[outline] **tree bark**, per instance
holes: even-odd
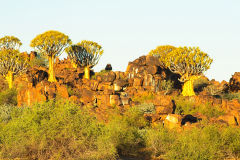
[[[9,88],[11,89],[13,86],[13,73],[10,71],[9,70],[6,76],[6,80],[8,83]]]
[[[193,83],[195,79],[195,78],[190,77],[188,81],[187,79],[186,83],[185,81],[182,89],[182,95],[185,96],[194,96],[195,95]]]
[[[87,65],[85,68],[84,66],[84,78],[89,79],[90,79],[90,69]]]
[[[48,81],[51,82],[56,82],[57,81],[55,77],[54,66],[54,56],[50,56],[48,57],[49,61],[49,74]]]

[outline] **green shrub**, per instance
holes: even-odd
[[[106,70],[104,69],[99,72],[96,72],[95,74],[91,76],[91,79],[97,80],[96,79],[97,76],[101,76],[101,77],[105,75],[107,75],[105,74],[111,72],[111,70]]]
[[[214,125],[209,125],[202,128],[194,128],[190,130],[184,130],[180,132],[177,132],[173,130],[168,130],[164,128],[160,127],[156,129],[152,129],[148,130],[147,139],[146,137],[147,147],[152,151],[152,155],[155,157],[172,160],[183,160],[181,159],[188,160],[211,160],[233,158],[239,158],[240,154],[240,130],[230,127],[221,128],[220,126]]]
[[[176,138],[176,134],[174,130],[170,131],[165,128],[161,125],[160,125],[153,129],[149,129],[147,130],[146,139],[146,147],[148,147],[151,151],[153,156],[155,157],[159,157],[163,158],[166,154],[171,148],[172,144],[175,140]]]
[[[0,122],[9,122],[7,121],[11,120],[12,116],[14,110],[18,110],[18,109],[20,110],[21,108],[16,107],[16,106],[4,104],[3,104],[1,105],[0,106]]]
[[[113,114],[110,119],[106,126],[108,131],[108,135],[111,137],[112,141],[115,145],[116,149],[117,149],[120,156],[131,156],[135,157],[138,155],[139,149],[143,148],[145,143],[143,138],[144,136],[142,131],[148,124],[144,118],[143,113],[138,107],[134,107],[130,109],[127,112],[122,115],[117,114]]]
[[[181,97],[177,97],[176,99],[175,97],[176,108],[175,113],[178,114],[185,114],[183,115],[200,113],[208,117],[208,118],[217,117],[224,114],[224,111],[218,106],[212,106],[212,105],[208,103],[202,104],[196,104],[194,101],[194,100],[182,98]]]
[[[203,78],[196,79],[193,84],[194,86],[194,90],[195,92],[199,92],[203,91],[203,89],[209,85],[209,80],[207,78],[203,77]]]
[[[13,89],[8,89],[1,92],[0,93],[0,105],[6,104],[13,105],[17,105],[17,93],[16,89],[12,88]]]
[[[33,67],[35,66],[40,67],[47,67],[48,66],[48,62],[47,62],[46,58],[45,58],[42,56],[38,54],[37,57],[36,57],[30,61],[30,66]]]
[[[142,103],[146,103],[146,101],[151,100],[153,100],[155,97],[156,96],[152,93],[146,93],[140,96],[136,96],[132,97],[132,100],[135,101]]]
[[[156,111],[155,107],[153,103],[144,103],[142,104],[137,106],[140,111],[145,114],[146,113],[154,114]]]
[[[222,97],[224,99],[230,100],[237,99],[238,99],[239,102],[240,100],[240,93],[225,93],[227,94],[222,94],[221,98]]]
[[[114,159],[117,154],[113,144],[107,135],[103,124],[99,123],[95,118],[89,115],[87,111],[83,110],[76,105],[68,102],[56,102],[58,103],[48,102],[49,103],[37,104],[31,108],[24,108],[21,114],[14,114],[11,121],[6,124],[1,124],[0,136],[1,148],[1,158],[8,158],[12,159],[17,158],[40,159]]]
[[[160,82],[159,89],[165,91],[169,92],[170,91],[174,88],[174,81],[168,80],[164,80]]]

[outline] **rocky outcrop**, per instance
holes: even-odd
[[[185,127],[197,122],[202,119],[207,119],[199,113],[192,115],[180,115],[175,113],[176,107],[175,102],[173,97],[180,94],[181,83],[178,80],[179,76],[161,67],[157,58],[150,56],[142,56],[132,62],[129,62],[126,72],[115,72],[111,70],[111,66],[107,65],[106,70],[97,73],[91,72],[92,76],[90,80],[82,78],[84,73],[83,68],[73,68],[73,67],[69,59],[59,60],[58,58],[55,63],[55,71],[57,82],[53,83],[48,82],[48,69],[44,67],[34,67],[28,70],[27,73],[16,79],[15,81],[18,91],[18,95],[17,97],[19,106],[26,105],[30,106],[37,102],[47,101],[53,99],[59,99],[70,100],[80,104],[93,107],[95,112],[103,119],[107,117],[108,110],[116,106],[124,110],[136,105],[143,103],[152,104],[155,110],[155,113],[146,113],[145,117],[152,122],[152,124],[162,123],[169,128],[178,128],[184,126]],[[221,92],[227,92],[229,85],[232,91],[239,91],[239,82],[238,75],[236,72],[229,83],[225,82],[220,83],[214,80],[210,81],[207,80],[207,85],[202,91],[198,96],[188,97],[184,97],[188,100],[193,101],[196,106],[203,104],[207,104],[213,107],[217,106],[224,110],[225,114],[210,121],[225,123],[229,125],[240,125],[240,103],[236,100],[229,101],[217,98],[214,96],[209,96],[209,91],[205,89],[209,86],[213,86],[213,92],[215,93],[216,87]],[[173,88],[170,94],[163,91],[162,84],[166,85],[166,81],[170,81],[173,82]],[[36,57],[35,53],[33,53],[28,57]]]
[[[229,82],[230,91],[235,92],[240,92],[240,72],[235,72],[233,76],[231,78]]]
[[[137,88],[141,88],[140,86],[145,89],[157,92],[161,90],[161,86],[165,83],[164,80],[172,81],[174,86],[172,87],[177,88],[181,88],[181,83],[177,80],[180,78],[179,75],[173,73],[169,71],[169,70],[162,67],[161,66],[158,59],[156,57],[147,55],[149,56],[142,56],[132,62],[129,62],[126,72],[128,75],[129,82],[133,87]]]

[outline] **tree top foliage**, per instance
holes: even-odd
[[[95,42],[86,40],[84,40],[79,43],[76,44],[83,47],[87,50],[88,53],[102,55],[104,51],[102,48],[102,46]]]
[[[103,49],[102,48],[98,43],[91,41],[84,40],[79,43],[75,44],[77,45],[72,45],[65,49],[69,57],[73,62],[79,66],[88,67],[94,67],[98,62],[100,58],[103,53]]]
[[[19,49],[22,44],[20,40],[16,37],[12,36],[5,36],[1,38],[0,41],[0,49],[15,49],[15,50]]]
[[[30,46],[34,48],[40,53],[46,56],[59,56],[65,47],[72,43],[68,36],[58,31],[50,30],[38,35],[31,41]]]
[[[20,50],[11,49],[7,49],[9,50],[3,49],[5,50],[0,50],[0,74],[4,76],[10,71],[14,74],[17,75],[17,74],[25,72],[27,70],[28,64],[27,59],[18,51]]]
[[[188,78],[190,76],[196,76],[200,75],[204,72],[209,69],[211,64],[213,60],[208,55],[208,54],[200,50],[199,47],[179,47],[168,53],[167,57],[163,60],[162,60],[165,65],[166,66],[173,72],[181,75],[182,76],[184,75],[185,78]]]

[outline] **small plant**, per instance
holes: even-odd
[[[209,84],[209,82],[207,78],[203,77],[202,78],[196,79],[193,84],[194,86],[194,91],[199,92],[203,91],[205,87],[207,87]]]
[[[180,98],[182,97],[177,97],[179,98],[175,98],[176,106],[175,114],[182,114],[186,115],[189,114],[193,115],[192,114],[200,113],[208,117],[209,118],[216,117],[220,116],[224,114],[224,111],[218,106],[213,106],[208,103],[202,104],[197,104],[193,101],[195,100]]]
[[[48,66],[47,62],[48,63],[46,59],[46,57],[45,59],[43,55],[37,55],[34,59],[30,61],[30,66],[33,67],[35,66],[40,67],[47,67]]]
[[[137,106],[139,110],[145,114],[146,113],[153,113],[154,114],[156,112],[155,107],[152,103],[144,103],[142,104]]]
[[[1,105],[0,106],[0,122],[8,122],[11,118],[12,111],[17,107],[12,105],[7,104],[3,104]]]
[[[232,100],[234,99],[238,99],[239,103],[240,101],[240,93],[224,93],[226,94],[222,94],[221,96],[223,99]]]
[[[174,87],[174,81],[168,80],[164,80],[160,82],[160,84],[159,89],[167,92],[164,93],[166,94],[171,91]]]
[[[17,93],[16,89],[12,88],[13,89],[8,89],[4,91],[0,92],[0,105],[8,104],[9,105],[17,105]]]
[[[214,96],[221,95],[223,92],[222,88],[220,88],[214,85],[207,85],[209,86],[205,87],[206,92],[207,90],[208,95]]]
[[[131,99],[134,101],[142,103],[146,103],[146,101],[153,100],[155,98],[154,94],[150,92],[151,93],[148,92],[140,96],[135,96]]]
[[[97,76],[101,76],[101,77],[105,75],[107,75],[105,74],[111,72],[111,70],[106,70],[104,69],[99,72],[95,72],[95,73],[92,77],[91,75],[91,79],[97,80],[96,79]]]

